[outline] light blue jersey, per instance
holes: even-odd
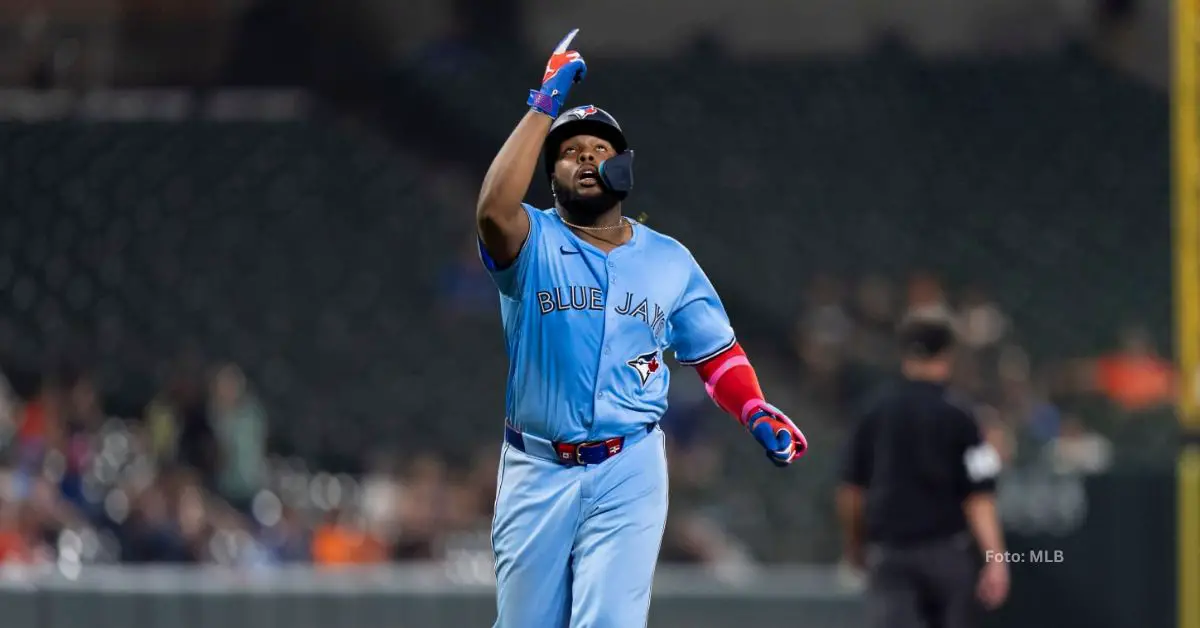
[[[635,223],[631,240],[607,254],[576,236],[552,209],[542,211],[525,204],[531,229],[517,259],[509,267],[497,271],[485,252],[481,255],[499,290],[509,364],[506,397],[507,420],[516,430],[558,442],[595,441],[629,434],[659,421],[666,410],[669,374],[662,355],[671,349],[681,364],[693,364],[718,354],[734,345],[734,335],[726,313],[712,285],[688,250],[674,239]]]

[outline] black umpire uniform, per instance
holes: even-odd
[[[970,406],[947,389],[954,347],[954,331],[947,320],[918,319],[904,322],[899,333],[905,376],[882,390],[866,407],[848,441],[837,504],[853,560],[868,570],[868,624],[874,628],[970,628],[980,624],[983,609],[977,598],[977,584],[983,562],[963,505],[969,498],[983,496],[991,502],[1000,465],[997,453],[984,441]]]

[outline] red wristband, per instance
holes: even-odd
[[[731,348],[712,358],[694,366],[705,383],[706,391],[718,406],[745,424],[747,419],[757,408],[767,406],[755,373],[744,351],[736,342]]]

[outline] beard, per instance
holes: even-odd
[[[554,187],[556,200],[561,208],[572,217],[573,221],[582,224],[591,224],[600,216],[609,211],[622,201],[625,195],[620,193],[613,192],[603,188],[600,194],[583,196],[576,193],[573,188],[560,185],[556,183]]]

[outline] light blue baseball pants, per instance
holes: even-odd
[[[663,431],[657,426],[616,455],[595,466],[564,466],[552,460],[553,450],[545,441],[534,443],[526,436],[525,452],[506,442],[502,450],[492,537],[497,583],[498,618],[493,628],[637,628],[646,626],[652,585],[668,508],[668,481]]]

